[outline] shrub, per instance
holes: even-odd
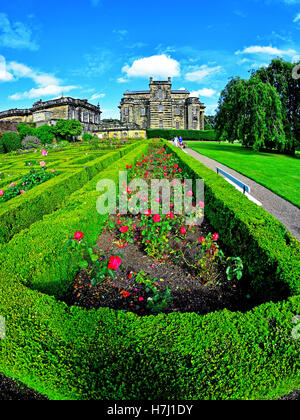
[[[194,140],[213,141],[217,141],[216,135],[214,130],[206,130],[202,131],[198,130],[176,130],[156,129],[147,129],[147,138],[162,138],[168,140],[173,140],[174,137],[181,137],[185,140]]]
[[[22,146],[25,148],[33,147],[37,147],[41,145],[41,143],[40,139],[34,136],[26,136],[21,142]]]
[[[88,141],[93,139],[94,138],[93,135],[92,135],[88,133],[84,133],[82,137],[83,141]]]
[[[21,139],[21,140],[28,136],[35,136],[35,128],[28,125],[29,124],[22,123],[17,126],[17,128],[18,132]]]
[[[47,125],[45,125],[38,127],[35,131],[35,136],[39,138],[42,144],[51,144],[53,141],[55,137],[54,130],[55,132],[55,128]]]
[[[4,133],[2,136],[1,141],[4,147],[5,154],[10,152],[15,151],[21,148],[21,142],[20,137],[17,133],[11,132],[9,133]]]

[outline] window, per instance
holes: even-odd
[[[146,114],[146,110],[143,106],[141,109],[141,116],[145,116]]]
[[[198,126],[198,124],[199,123],[195,122],[193,124],[193,129],[196,130],[197,130]]]
[[[196,116],[197,114],[197,109],[195,106],[193,109],[193,115]]]
[[[159,128],[162,129],[163,129],[163,120],[159,120]]]
[[[163,111],[163,106],[161,103],[159,106],[159,112],[162,113]]]
[[[180,115],[180,110],[179,106],[176,106],[175,111],[175,115]]]
[[[180,129],[180,124],[177,120],[176,125],[176,129]]]
[[[129,109],[130,108],[126,107],[124,109],[124,115],[127,116],[129,115]]]
[[[163,100],[163,90],[160,88],[158,91],[158,98],[161,100]]]

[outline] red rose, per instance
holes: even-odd
[[[212,241],[217,241],[219,238],[219,234],[217,233],[215,233],[212,238],[214,240]]]
[[[182,227],[180,231],[182,235],[185,235],[187,232],[186,228],[184,227]]]
[[[159,223],[161,220],[161,216],[158,214],[156,214],[153,218],[154,223]]]
[[[144,215],[149,216],[151,215],[151,210],[147,209],[149,210],[145,210]]]
[[[108,269],[115,270],[119,268],[121,266],[122,262],[120,258],[121,257],[116,256],[115,258],[115,256],[111,256],[110,259],[108,266]]]
[[[174,214],[171,210],[167,215],[167,216],[169,219],[173,219],[174,218]]]
[[[204,236],[200,237],[199,240],[200,244],[202,244],[203,240],[204,242],[205,240]]]
[[[120,232],[123,233],[127,233],[129,228],[127,227],[129,226],[123,226],[120,228]]]
[[[74,239],[80,241],[84,236],[85,235],[81,232],[77,231],[76,233],[75,231]]]

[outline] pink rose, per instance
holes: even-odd
[[[193,192],[192,191],[188,191],[187,196],[189,197],[193,197]]]
[[[199,240],[200,244],[202,244],[203,240],[204,242],[205,240],[204,236],[200,237]]]
[[[42,153],[41,152],[42,156],[47,156],[48,154],[48,153],[45,149],[41,151],[43,152]]]
[[[129,226],[123,226],[120,228],[120,232],[123,233],[127,233],[129,228],[127,227]]]
[[[43,161],[42,162],[41,160],[40,165],[43,169],[46,165],[47,164]]]
[[[14,182],[13,184],[12,182],[10,185],[11,188],[14,188],[15,186]]]
[[[217,233],[215,233],[212,238],[214,240],[212,241],[217,241],[219,238],[219,234]]]
[[[0,190],[0,196],[1,198],[4,194],[4,191],[2,190]]]
[[[182,235],[185,235],[187,232],[186,228],[184,227],[182,227],[180,231]]]
[[[121,257],[115,256],[117,257],[111,256],[110,259],[108,266],[108,269],[115,270],[119,268],[121,266],[122,262],[120,258]]]
[[[153,218],[154,223],[159,223],[161,220],[161,216],[158,214],[156,214]]]
[[[26,191],[22,190],[21,189],[20,194],[24,194],[25,192]]]

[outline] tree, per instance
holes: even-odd
[[[17,127],[18,132],[21,139],[22,141],[25,137],[30,136],[35,136],[35,128],[28,125],[29,124],[24,123],[20,123]]]
[[[45,125],[38,127],[35,131],[35,136],[40,139],[41,143],[44,144],[51,144],[53,141],[55,137],[54,131],[55,131],[54,127],[48,126],[49,125]]]
[[[290,153],[294,154],[296,147],[300,145],[300,78],[293,78],[293,70],[296,64],[287,62],[282,59],[274,59],[268,67],[263,67],[256,71],[252,71],[252,78],[259,78],[262,82],[271,84],[276,90],[280,96],[282,107],[283,122],[286,139],[286,143],[285,150]]]
[[[72,141],[74,137],[77,137],[81,135],[82,131],[82,126],[78,120],[72,119],[74,120],[59,120],[54,128],[54,132],[57,138],[61,140],[65,140]]]
[[[280,97],[275,88],[268,83],[264,83],[257,77],[251,77],[249,81],[237,77],[232,79],[227,85],[223,91],[219,100],[218,111],[216,118],[216,125],[217,135],[222,140],[227,140],[231,142],[236,140],[240,140],[244,146],[252,147],[255,151],[264,148],[274,148],[278,150],[283,150],[286,143],[282,119],[282,109]]]

